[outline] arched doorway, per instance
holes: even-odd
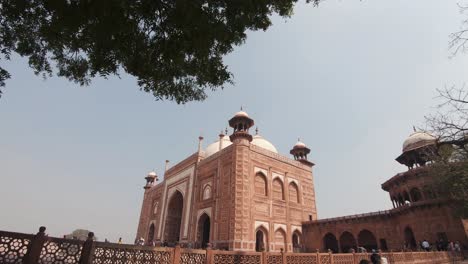
[[[351,249],[355,249],[353,250],[357,251],[357,246],[356,241],[353,235],[349,232],[346,231],[342,233],[339,240],[341,251],[344,253],[349,253]]]
[[[293,252],[300,252],[302,251],[301,238],[301,234],[297,231],[295,231],[292,236]]]
[[[255,249],[257,252],[268,251],[268,245],[267,241],[268,241],[267,235],[267,231],[262,227],[261,227],[257,229],[256,234],[256,240]]]
[[[210,220],[209,216],[205,213],[199,218],[198,225],[198,241],[199,245],[203,248],[207,248],[206,247],[209,242],[210,238]]]
[[[373,233],[368,230],[364,229],[358,235],[358,242],[359,246],[363,247],[367,250],[370,251],[374,249],[377,250],[378,248],[377,241]]]
[[[148,245],[151,245],[154,239],[155,227],[153,223],[150,226],[147,239],[148,243]]]
[[[336,238],[333,234],[329,233],[328,233],[324,236],[323,240],[324,248],[325,251],[332,250],[333,253],[337,253],[339,251],[338,246],[338,242]]]
[[[408,248],[414,250],[417,248],[416,241],[412,230],[409,226],[404,229],[405,244],[406,248]]]
[[[172,244],[179,241],[180,237],[181,226],[183,207],[183,198],[182,194],[177,190],[173,195],[168,204],[167,213],[165,224],[165,228],[164,239],[166,241],[170,244]]]

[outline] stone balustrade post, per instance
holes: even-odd
[[[320,257],[320,253],[319,249],[316,249],[317,264],[321,264]]]
[[[177,244],[174,248],[173,255],[173,262],[171,263],[176,264],[180,264],[181,250],[180,244],[178,242]]]
[[[351,252],[353,256],[353,262],[354,264],[358,264],[358,260],[356,256],[356,255],[355,251],[352,247]]]
[[[33,238],[27,249],[27,251],[24,257],[24,264],[34,264],[38,263],[41,251],[43,247],[46,240],[46,236],[45,233],[46,227],[42,226],[39,229],[39,231]]]
[[[282,263],[285,264],[287,263],[286,256],[283,248],[280,249],[282,258]]]
[[[267,264],[268,262],[268,257],[267,252],[263,251],[262,253],[261,251],[262,257],[262,264]]]
[[[333,254],[331,250],[332,249],[328,249],[328,253],[330,258],[330,264],[333,264],[334,263],[333,258]]]
[[[92,264],[93,260],[94,248],[94,233],[89,231],[87,239],[84,243],[82,249],[79,261],[78,263],[81,264]]]
[[[213,251],[211,243],[207,243],[206,254],[206,264],[212,264],[214,262],[213,259],[214,258]]]

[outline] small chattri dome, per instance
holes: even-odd
[[[428,133],[424,132],[414,132],[404,141],[402,149],[404,153],[405,152],[412,150],[429,145],[433,145],[436,141],[436,137]]]
[[[299,138],[297,142],[293,147],[294,148],[303,148],[308,147],[304,144],[306,143],[301,142]]]
[[[242,111],[237,112],[234,116],[235,117],[249,117],[247,113],[246,112],[241,110]]]
[[[157,176],[156,172],[152,171],[148,173],[148,176]]]
[[[278,152],[275,146],[270,142],[259,135],[254,135],[256,136],[253,136],[252,144],[270,151],[275,153],[279,153]]]

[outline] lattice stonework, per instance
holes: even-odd
[[[261,264],[261,257],[258,255],[240,255],[220,254],[215,254],[214,257],[214,264]]]
[[[73,264],[78,263],[80,256],[82,247],[81,244],[83,242],[73,243],[62,241],[47,241],[42,248],[39,259],[38,264]]]
[[[354,260],[352,255],[348,255],[349,254],[345,255],[333,255],[333,263],[336,264],[354,264]]]
[[[326,254],[327,255],[321,255],[320,258],[320,263],[323,264],[330,264],[331,262],[331,260],[330,255]]]
[[[181,264],[205,264],[206,260],[206,256],[205,254],[189,253],[181,253],[181,254],[180,258]]]
[[[317,257],[314,255],[307,256],[301,255],[289,255],[291,256],[286,256],[287,264],[317,264]]]
[[[267,263],[270,264],[282,264],[282,256],[280,255],[269,255],[267,259]]]
[[[171,264],[171,253],[167,251],[163,251],[143,250],[131,248],[118,248],[96,247],[94,251],[93,262],[95,264],[152,264],[156,263],[165,264]]]
[[[0,263],[22,263],[22,260],[27,251],[27,247],[31,240],[24,238],[15,238],[1,235],[0,239]]]

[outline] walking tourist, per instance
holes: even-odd
[[[461,247],[459,241],[456,241],[454,245],[454,248],[456,252],[460,252],[461,251]]]
[[[425,238],[421,244],[423,249],[423,250],[428,251],[430,251],[430,245],[429,243]]]
[[[373,249],[372,251],[371,260],[372,264],[381,264],[381,258],[379,254],[378,254],[376,250]]]

